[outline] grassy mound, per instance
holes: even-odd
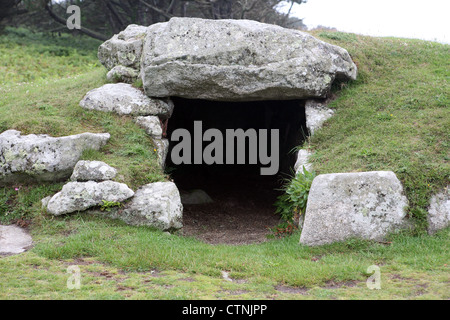
[[[298,244],[299,233],[257,245],[235,246],[212,246],[176,234],[170,235],[143,227],[129,227],[120,222],[80,213],[57,218],[46,215],[40,208],[40,199],[59,190],[62,184],[20,185],[0,189],[0,223],[31,219],[31,230],[36,246],[20,256],[0,258],[0,299],[21,299],[89,298],[100,299],[185,299],[230,299],[248,298],[266,299],[369,298],[411,298],[448,299],[449,230],[443,230],[434,236],[423,234],[424,219],[430,196],[449,182],[449,83],[449,46],[425,41],[367,37],[350,34],[317,31],[314,35],[347,49],[360,69],[357,81],[334,88],[339,97],[330,104],[337,112],[305,145],[315,151],[312,160],[317,173],[380,170],[393,170],[403,183],[410,205],[409,211],[422,225],[416,235],[404,234],[393,236],[385,243],[352,240],[318,248],[309,248]],[[104,84],[105,70],[97,62],[95,45],[89,39],[81,48],[60,38],[31,41],[36,35],[23,30],[9,30],[9,35],[0,37],[0,80],[0,130],[17,129],[24,133],[44,133],[58,136],[87,132],[111,132],[111,140],[102,151],[84,153],[84,159],[102,160],[119,169],[118,179],[135,189],[142,184],[169,178],[158,168],[157,158],[150,140],[129,118],[81,109],[77,104],[86,92]],[[79,265],[82,272],[82,289],[75,291],[68,289],[66,267],[72,264]],[[367,290],[368,267],[372,265],[380,265],[383,290]],[[228,282],[221,279],[221,271],[230,271],[230,277],[241,281]]]

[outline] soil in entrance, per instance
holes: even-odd
[[[179,177],[175,182],[180,190],[187,190],[200,189],[206,192],[214,202],[210,203],[190,205],[183,204],[183,224],[182,235],[191,236],[210,244],[231,244],[236,245],[245,244],[260,243],[268,240],[268,235],[272,234],[271,229],[280,223],[280,216],[276,214],[274,204],[279,193],[280,184],[276,177],[239,174],[225,174],[215,175],[213,179],[201,176],[192,177],[187,175]]]

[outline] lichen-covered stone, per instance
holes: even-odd
[[[82,160],[77,162],[77,163],[69,180],[82,182],[83,181],[101,181],[110,180],[114,179],[117,173],[116,169],[103,162],[99,161],[92,161]]]
[[[433,234],[440,230],[445,228],[450,225],[450,190],[448,185],[443,191],[433,196],[430,201],[430,205],[428,210],[428,214],[427,218],[428,222],[428,233]]]
[[[301,99],[312,97],[326,97],[335,78],[356,79],[357,69],[346,49],[323,42],[304,32],[249,20],[213,20],[193,18],[173,18],[167,22],[154,24],[148,27],[143,47],[141,62],[141,74],[146,94],[151,97],[165,97],[174,96],[199,99],[235,101]]]
[[[80,102],[80,107],[90,110],[96,110],[106,112],[113,112],[122,115],[128,115],[143,116],[152,115],[166,118],[171,116],[173,109],[173,104],[171,100],[152,99],[146,96],[143,92],[129,84],[123,83],[118,83],[114,84],[106,84],[99,88],[89,91]]]
[[[324,103],[314,100],[306,100],[305,105],[306,125],[310,135],[313,135],[315,130],[321,128],[324,122],[334,115],[334,111],[327,107]]]
[[[140,117],[136,117],[135,121],[140,127],[144,129],[147,134],[153,138],[157,139],[161,139],[163,134],[163,132],[160,120],[157,116],[138,116]]]
[[[42,199],[41,200],[41,207],[42,209],[46,209],[50,200],[52,197],[53,196],[48,196]]]
[[[114,67],[107,73],[106,77],[108,81],[114,83],[118,82],[122,82],[131,84],[135,82],[138,78],[139,72],[135,69],[119,65]]]
[[[110,181],[97,182],[91,181],[86,182],[70,182],[63,186],[62,190],[53,196],[49,201],[47,205],[47,211],[51,214],[57,216],[74,212],[84,211],[90,208],[104,204],[103,201],[114,202],[121,202],[132,197],[134,193],[126,184]]]
[[[46,135],[35,135],[33,134],[22,136],[20,132],[15,130],[9,130],[0,134],[0,185],[31,180],[46,181],[55,181],[69,178],[75,166],[82,154],[84,150],[91,149],[98,150],[106,144],[110,137],[108,133],[96,134],[98,133],[84,133],[76,135],[61,137],[53,137]]]
[[[165,166],[166,159],[168,154],[169,144],[169,140],[167,139],[153,139],[153,142],[156,148],[157,153],[158,157],[158,163],[160,164],[161,168],[164,168]]]
[[[387,171],[376,171],[372,172],[323,174],[315,178],[310,189],[300,243],[313,246],[327,244],[352,238],[356,238],[372,240],[383,240],[389,233],[410,227],[410,223],[406,217],[407,198],[403,195],[403,187],[393,172]]]
[[[118,65],[129,67],[139,70],[140,66],[140,60],[142,52],[143,41],[147,28],[147,27],[131,24],[124,30],[99,46],[98,57],[101,63],[109,70]]]
[[[182,227],[182,217],[183,207],[181,201],[179,192],[176,186],[173,182],[157,182],[145,185],[138,189],[132,199],[127,205],[125,209],[119,214],[112,214],[111,217],[121,219],[126,223],[131,225],[148,226],[163,230],[178,229]]]

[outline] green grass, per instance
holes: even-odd
[[[206,244],[178,233],[170,235],[144,227],[132,227],[104,217],[108,212],[99,212],[104,216],[82,213],[59,217],[48,216],[40,207],[40,199],[59,190],[63,184],[18,185],[0,189],[0,224],[22,219],[31,219],[31,232],[36,246],[22,255],[0,258],[0,299],[449,299],[449,228],[431,237],[422,232],[424,217],[430,196],[448,183],[449,169],[448,136],[449,132],[448,83],[449,46],[423,41],[383,38],[374,38],[342,33],[318,32],[319,37],[348,49],[359,68],[358,81],[335,86],[339,96],[331,105],[337,112],[307,144],[314,151],[313,162],[317,173],[376,170],[393,170],[403,183],[410,203],[410,213],[417,218],[422,229],[415,233],[391,236],[386,244],[357,240],[312,248],[299,245],[299,233],[262,244],[235,246]],[[143,131],[126,117],[84,110],[77,105],[86,92],[105,83],[105,70],[96,63],[95,51],[87,44],[76,50],[69,46],[67,56],[42,53],[49,48],[67,47],[50,39],[32,42],[25,30],[10,31],[8,37],[0,36],[0,52],[6,56],[8,77],[3,77],[0,86],[0,130],[17,129],[24,133],[43,133],[58,136],[88,132],[111,132],[111,140],[101,151],[86,151],[82,158],[105,161],[119,170],[118,181],[125,182],[134,189],[146,183],[163,180],[168,177],[159,169],[152,144]],[[366,287],[367,267],[377,264],[381,270],[381,290],[370,290]],[[82,285],[80,290],[69,290],[66,285],[69,275],[66,271],[69,265],[77,265],[81,268]],[[228,271],[235,281],[229,282],[222,279],[221,271]],[[23,72],[26,60],[32,61],[29,75]],[[48,67],[42,68],[35,62],[40,59]],[[12,59],[19,51],[25,55]],[[71,63],[73,57],[81,64]]]
[[[32,250],[22,255],[0,259],[0,271],[4,288],[0,288],[0,298],[14,299],[26,298],[30,291],[24,289],[30,287],[33,292],[33,298],[44,299],[90,298],[111,299],[329,299],[445,299],[450,298],[448,264],[449,229],[444,230],[433,236],[416,236],[396,235],[389,238],[390,244],[382,244],[358,240],[312,248],[298,244],[299,234],[257,245],[234,246],[222,245],[213,246],[176,234],[170,235],[143,227],[129,227],[120,222],[87,214],[79,214],[57,219],[43,216],[35,223],[33,236],[37,244]],[[82,286],[80,290],[70,290],[65,286],[69,276],[66,272],[68,265],[77,265],[81,268]],[[369,290],[366,285],[368,277],[367,268],[372,265],[380,265],[381,277],[381,290]],[[228,271],[233,282],[222,280],[221,271]]]
[[[89,71],[93,68],[100,65],[96,55],[96,49],[102,42],[81,36],[75,37],[63,33],[60,37],[56,34],[46,34],[38,32],[32,32],[26,29],[6,27],[3,35],[0,35],[0,87],[10,84],[33,81],[44,80],[77,74]]]

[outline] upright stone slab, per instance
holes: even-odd
[[[433,196],[430,201],[430,205],[428,211],[428,218],[427,216],[428,224],[428,233],[432,235],[438,231],[447,227],[450,225],[450,189],[448,185],[443,191]]]
[[[320,129],[325,121],[334,115],[334,111],[326,106],[325,104],[319,101],[313,100],[306,100],[305,105],[306,125],[309,131],[310,135],[313,135],[315,130]]]
[[[312,166],[309,162],[309,158],[312,154],[311,152],[306,149],[300,149],[297,154],[297,158],[296,162],[294,166],[294,169],[297,175],[299,172],[303,173],[303,168],[307,170],[307,171],[311,171],[312,170]]]
[[[403,194],[403,186],[392,171],[375,171],[373,172],[325,174],[315,177],[310,190],[300,242],[302,244],[313,246],[327,244],[352,238],[356,238],[381,241],[387,234],[411,226],[406,217],[407,198]]]
[[[140,116],[135,118],[135,123],[139,125],[142,129],[143,128],[148,135],[155,139],[162,139],[163,134],[163,130],[161,125],[160,120],[157,116]]]
[[[166,97],[173,96],[198,99],[233,101],[302,99],[312,97],[326,97],[335,78],[356,79],[357,69],[346,49],[323,42],[304,32],[249,20],[213,20],[193,18],[173,18],[167,22],[154,24],[148,27],[144,41],[141,62],[141,74],[146,94],[150,97]]]
[[[153,138],[152,140],[156,148],[158,157],[158,162],[160,166],[164,169],[169,148],[169,140],[167,139],[157,139]]]

